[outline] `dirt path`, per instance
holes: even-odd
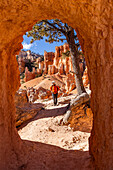
[[[35,119],[22,129],[18,131],[22,139],[26,139],[27,140],[40,142],[53,145],[58,146],[62,148],[70,150],[70,149],[75,150],[75,149],[79,150],[88,151],[88,139],[90,135],[90,133],[89,133],[78,131],[73,132],[73,131],[68,124],[68,126],[63,126],[59,125],[60,121],[63,117],[63,115],[66,111],[67,105],[65,105],[61,107],[58,106],[54,107],[47,108],[49,109],[41,110],[40,112],[35,118]]]
[[[25,142],[26,144],[32,148],[31,152],[30,153],[30,157],[28,162],[25,166],[24,169],[29,170],[61,170],[65,169],[66,170],[71,170],[88,169],[92,169],[92,165],[90,161],[90,157],[88,151],[88,139],[90,135],[90,133],[78,131],[73,131],[68,124],[68,126],[61,126],[59,123],[67,109],[68,104],[64,104],[65,102],[62,105],[62,101],[57,107],[52,106],[52,102],[49,101],[45,103],[45,110],[41,110],[37,116],[29,123],[26,126],[19,130],[19,134],[22,139],[25,140],[29,140]]]

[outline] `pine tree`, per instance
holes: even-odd
[[[62,22],[61,20],[57,19],[54,19],[50,20],[43,20],[38,22],[34,25],[32,30],[27,33],[28,38],[29,37],[31,36],[32,38],[31,43],[32,43],[36,40],[40,40],[44,38],[46,36],[45,41],[51,43],[56,42],[60,42],[67,41],[68,45],[69,43],[70,52],[72,60],[73,67],[76,83],[76,85],[77,91],[79,95],[83,93],[84,92],[86,92],[84,87],[83,84],[82,77],[79,65],[79,50],[80,46],[75,30],[67,24]]]

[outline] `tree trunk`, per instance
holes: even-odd
[[[75,77],[77,92],[79,95],[85,92],[86,92],[83,84],[82,77],[79,65],[79,57],[78,52],[75,45],[74,34],[74,30],[72,27],[71,29],[66,36],[66,39],[69,45],[71,55],[73,67]]]

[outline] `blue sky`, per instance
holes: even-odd
[[[59,46],[64,44],[66,42],[60,43],[62,42],[55,42],[51,44],[50,44],[46,42],[44,41],[46,40],[42,40],[38,41],[38,40],[31,44],[30,42],[31,38],[32,37],[27,37],[25,34],[23,37],[24,39],[22,43],[23,47],[24,50],[27,51],[25,50],[30,50],[35,53],[38,53],[43,55],[44,54],[44,50],[46,50],[48,52],[55,52],[55,46]]]

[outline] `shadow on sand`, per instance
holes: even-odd
[[[25,146],[26,146],[28,154],[28,159],[26,164],[22,165],[19,169],[30,170],[94,170],[92,163],[91,157],[88,152],[76,150],[67,150],[60,148],[60,147],[47,144],[37,142],[27,141],[23,141]]]
[[[68,108],[68,105],[67,105],[63,107],[59,107],[55,106],[57,107],[53,109],[44,109],[40,110],[34,118],[28,120],[21,125],[22,126],[17,127],[18,130],[23,128],[24,127],[29,123],[32,121],[33,121],[44,118],[52,117],[61,116],[59,115],[64,115],[66,112]]]

